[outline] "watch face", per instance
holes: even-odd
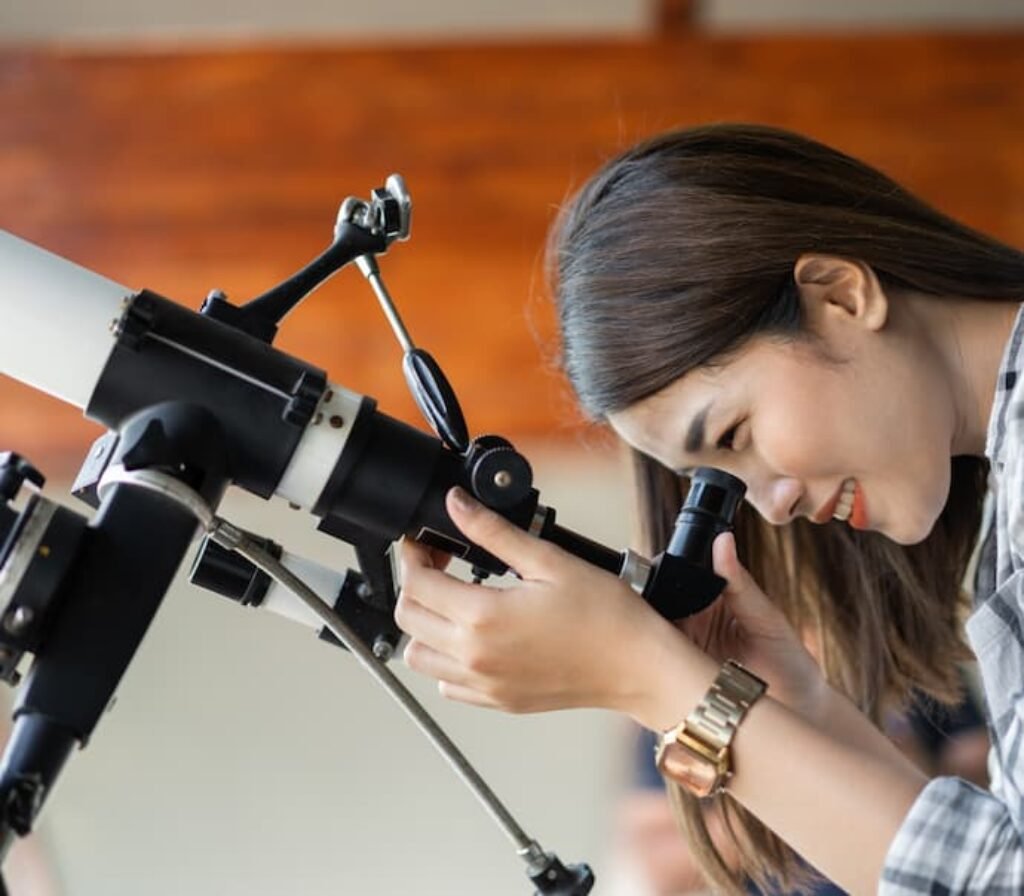
[[[717,764],[708,758],[700,756],[678,742],[662,744],[658,759],[658,766],[664,775],[677,782],[699,798],[711,795],[717,787],[720,777],[720,773]]]

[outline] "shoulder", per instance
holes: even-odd
[[[992,459],[999,492],[1005,504],[1009,540],[1018,557],[1024,557],[1024,376],[1019,376],[1007,399],[1002,416],[1003,434],[997,456]]]
[[[1024,371],[1005,370],[1000,373],[1000,383],[996,393],[992,419],[989,424],[988,447],[991,453],[989,458],[998,467],[1007,463],[1015,456],[1019,457],[1024,443]]]

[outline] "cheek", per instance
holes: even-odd
[[[803,479],[840,476],[850,473],[851,462],[869,450],[864,431],[864,415],[868,408],[856,406],[851,402],[848,385],[831,369],[810,369],[789,365],[780,371],[766,370],[759,386],[773,399],[760,405],[754,433],[755,449],[768,468],[776,473]]]
[[[791,407],[760,419],[753,436],[756,453],[769,470],[779,475],[791,476],[803,480],[812,479],[822,475],[839,475],[848,465],[850,457],[858,454],[858,445],[850,445],[850,435],[844,431],[844,421],[840,416],[822,413],[821,406],[801,409]]]
[[[949,454],[930,446],[930,450],[925,450],[913,455],[905,456],[899,470],[900,476],[893,488],[890,503],[892,538],[902,544],[915,544],[925,539],[931,532],[948,499],[951,472]]]

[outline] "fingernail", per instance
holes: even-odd
[[[476,503],[464,489],[456,485],[450,490],[449,495],[453,505],[460,511],[465,513],[469,513],[473,511]]]

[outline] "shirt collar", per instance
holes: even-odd
[[[1019,378],[1024,370],[1024,303],[1019,308],[1000,364],[994,400],[988,426],[985,452],[990,461],[996,464],[1002,464],[1007,416],[1011,405],[1010,399]]]

